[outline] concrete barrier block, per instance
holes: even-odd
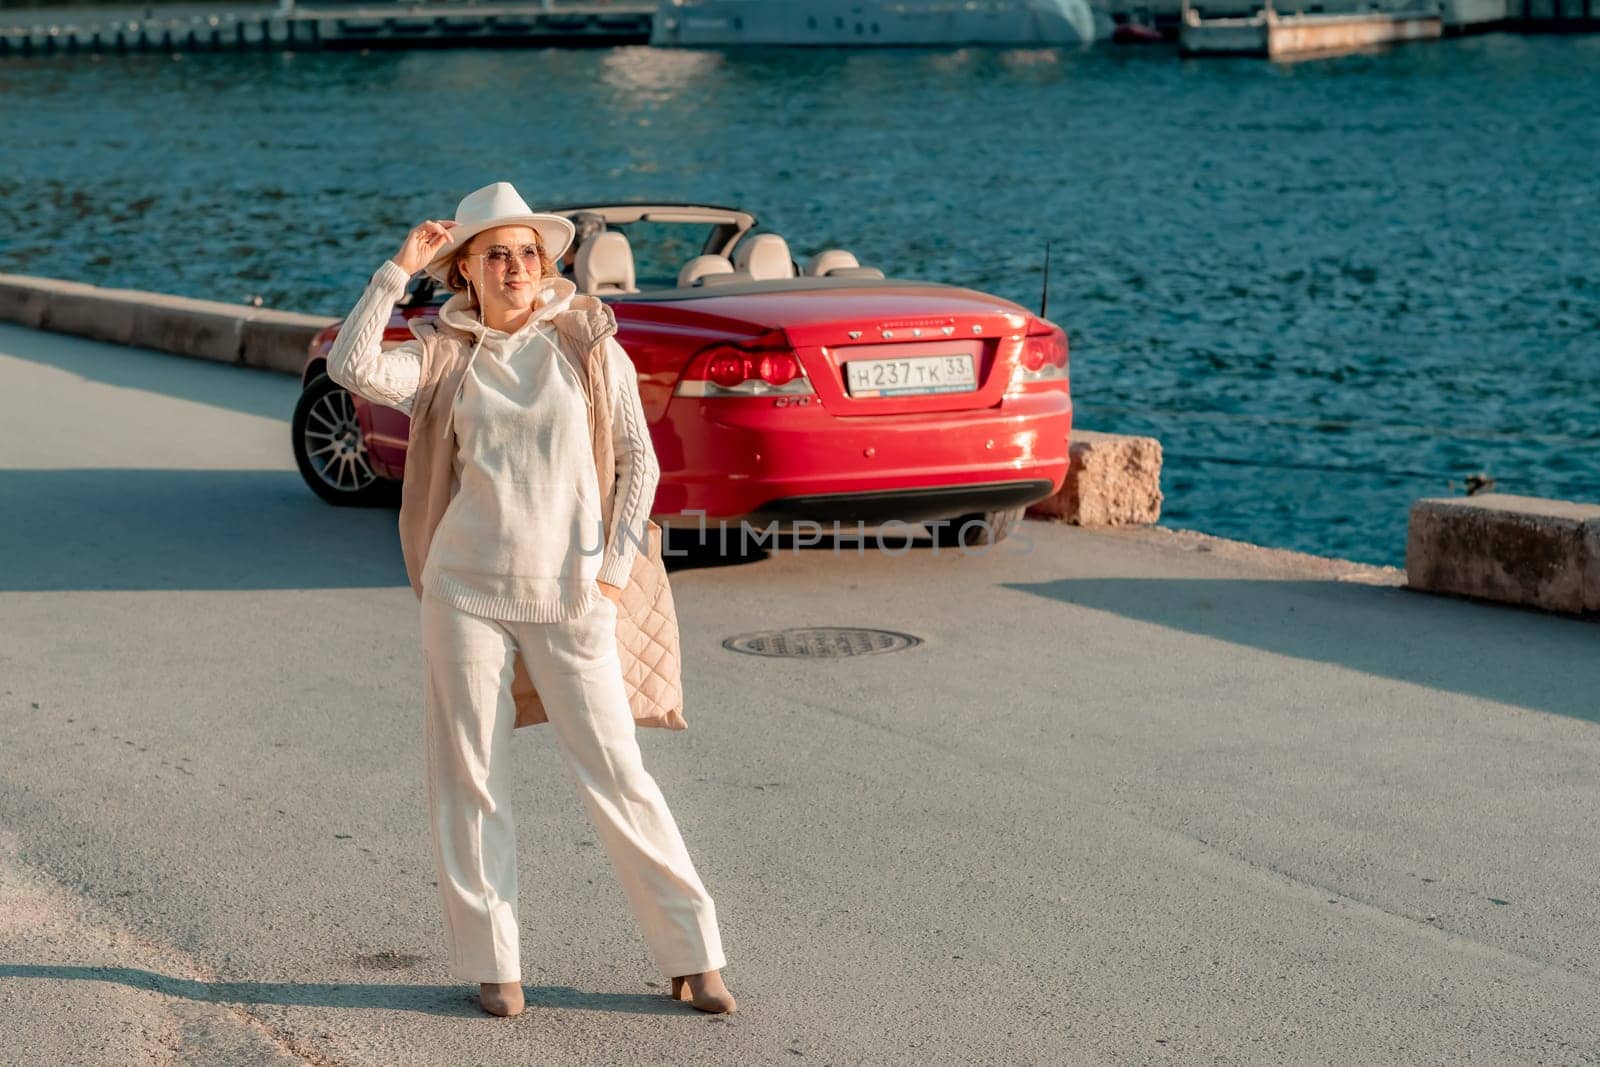
[[[1584,523],[1584,591],[1583,600],[1585,613],[1600,613],[1600,518],[1592,518]]]
[[[147,348],[195,358],[254,366],[299,375],[313,335],[335,319],[181,296],[101,287],[56,279],[0,274],[0,320],[117,344]]]
[[[246,365],[298,375],[302,372],[312,340],[320,330],[339,321],[333,318],[270,310],[259,310],[242,325],[242,362]]]
[[[1600,608],[1600,506],[1502,494],[1484,494],[1472,497],[1416,500],[1410,514],[1406,555],[1407,585],[1416,589],[1506,602],[1575,614]]]
[[[239,362],[241,326],[250,308],[155,293],[142,293],[139,300],[130,343],[137,346],[192,357],[227,363]]]
[[[135,325],[141,305],[135,294],[126,291],[90,287],[83,291],[59,291],[50,294],[40,317],[39,328],[119,345],[135,344]]]
[[[1163,495],[1160,488],[1162,453],[1160,442],[1153,438],[1106,434],[1078,430],[1073,433],[1070,448],[1071,467],[1062,489],[1055,495],[1028,508],[1029,516],[1060,519],[1080,525],[1118,525],[1151,524],[1159,520]]]
[[[96,287],[83,283],[57,279],[7,274],[0,274],[0,321],[7,321],[33,328],[40,328],[48,307],[58,293],[83,293],[96,291]]]

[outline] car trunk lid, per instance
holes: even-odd
[[[896,415],[993,407],[1001,402],[1031,317],[1024,308],[1009,301],[964,288],[933,283],[880,283],[870,286],[815,288],[694,297],[681,300],[638,302],[631,309],[653,318],[669,303],[676,319],[686,310],[715,319],[722,329],[754,335],[780,331],[798,358],[825,408],[838,416]]]

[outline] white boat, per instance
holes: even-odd
[[[978,45],[1045,46],[1083,43],[1109,37],[1113,28],[1109,15],[1083,0],[660,0],[650,42],[655,45],[700,47],[754,45],[852,47]]]

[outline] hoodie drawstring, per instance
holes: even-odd
[[[462,371],[456,394],[449,399],[449,408],[443,424],[441,438],[448,438],[452,429],[455,401],[464,389],[466,376],[487,336],[487,329],[480,319],[469,322],[453,322],[451,313],[455,297],[440,312],[440,320],[459,329],[471,329],[476,335],[476,341]],[[561,354],[562,347],[558,339],[545,331],[545,321],[534,321],[533,326]],[[572,296],[574,292],[567,292],[564,297],[553,294],[543,310],[537,313],[541,319],[550,314],[549,304],[554,301],[564,301]],[[575,291],[570,282],[563,283]]]

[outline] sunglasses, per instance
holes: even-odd
[[[498,271],[509,270],[512,261],[513,249],[503,245],[493,245],[483,252],[475,253],[467,253],[469,257],[484,258],[487,266]],[[515,252],[526,267],[540,266],[543,250],[541,245],[527,244]]]

